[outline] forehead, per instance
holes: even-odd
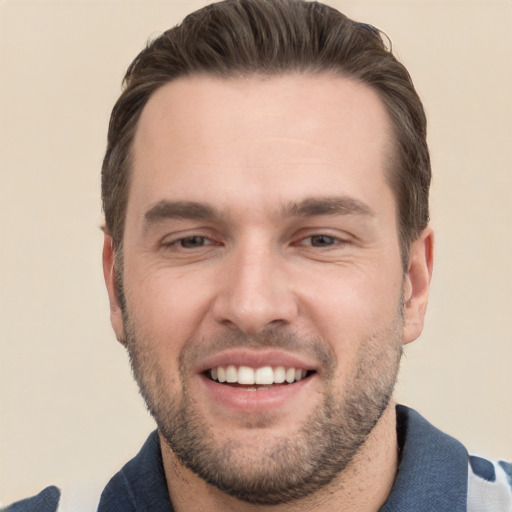
[[[291,196],[308,181],[312,194],[325,194],[329,180],[335,188],[337,181],[342,189],[345,184],[364,186],[369,182],[385,185],[385,169],[390,160],[391,130],[388,114],[378,95],[369,87],[355,80],[329,74],[313,74],[298,73],[272,77],[253,76],[234,78],[221,78],[209,76],[195,76],[177,79],[158,89],[149,100],[140,117],[133,145],[133,171],[128,204],[134,195],[146,204],[155,203],[165,194],[185,200],[207,201],[219,195],[219,182],[226,192],[251,190],[249,199],[266,198],[274,192]]]

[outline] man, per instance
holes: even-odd
[[[158,427],[138,454],[105,486],[98,511],[307,510],[416,511],[511,510],[510,464],[471,457],[460,443],[435,429],[414,411],[394,404],[392,397],[403,345],[416,339],[422,331],[433,261],[433,233],[428,224],[429,159],[424,111],[406,69],[392,56],[375,28],[352,21],[325,5],[295,0],[230,0],[201,9],[151,43],[132,63],[125,78],[125,89],[113,110],[102,176],[102,190],[105,215],[104,273],[110,301],[112,324],[118,340],[126,346],[139,388]]]
[[[505,471],[511,467],[469,458],[470,485],[468,494],[468,455],[462,445],[434,429],[413,411],[395,406],[391,399],[403,344],[416,340],[422,329],[432,269],[433,235],[428,223],[429,158],[423,109],[407,73],[386,48],[376,28],[353,22],[324,5],[304,2],[248,0],[217,3],[191,15],[180,26],[165,33],[140,54],[128,70],[125,90],[113,111],[103,172],[103,196],[105,215],[104,272],[110,299],[112,324],[119,341],[127,346],[136,380],[158,427],[138,456],[114,477],[103,493],[99,510],[257,510],[272,506],[274,510],[462,510],[478,508],[483,495],[488,510],[511,510]]]

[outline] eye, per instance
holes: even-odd
[[[320,234],[321,235],[315,235],[311,236],[306,239],[310,241],[311,246],[316,247],[323,247],[332,246],[340,240],[332,236]]]
[[[206,245],[211,244],[211,241],[207,237],[203,236],[192,236],[188,237],[185,237],[178,240],[175,243],[184,248],[195,248],[202,247]]]

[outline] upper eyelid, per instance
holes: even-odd
[[[192,234],[188,235],[175,237],[171,236],[172,237],[164,237],[162,240],[162,245],[172,245],[177,244],[185,240],[196,238],[201,238],[212,242],[216,242],[215,241],[211,236],[209,236],[202,234]],[[165,239],[170,238],[170,241]]]
[[[171,245],[179,242],[184,239],[194,238],[194,237],[207,239],[213,242],[222,243],[226,243],[230,238],[232,243],[236,241],[226,233],[223,234],[211,229],[210,227],[203,227],[179,230],[173,233],[168,233],[163,236],[159,237],[159,245]],[[320,227],[313,226],[300,229],[293,234],[283,235],[289,239],[291,244],[313,237],[323,236],[334,239],[341,242],[348,242],[356,237],[347,232],[334,228]]]
[[[325,233],[320,233],[316,234],[312,234],[301,237],[295,242],[293,243],[299,243],[304,241],[305,240],[311,239],[317,237],[322,237],[322,236],[326,238],[333,239],[334,242],[344,243],[348,243],[349,241],[348,237],[343,237],[329,234]]]
[[[184,238],[201,237],[211,239],[215,239],[217,237],[215,233],[210,227],[204,226],[199,227],[186,227],[182,229],[178,229],[175,231],[169,231],[165,230],[164,234],[158,237],[160,241],[172,240],[177,241]]]
[[[355,237],[347,232],[334,228],[322,228],[312,227],[310,228],[303,228],[299,230],[294,234],[293,239],[297,241],[313,237],[323,236],[331,238],[342,241],[348,241]]]

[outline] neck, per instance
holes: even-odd
[[[161,443],[165,473],[170,496],[175,512],[186,512],[209,509],[213,512],[256,512],[270,509],[274,512],[305,512],[315,510],[321,510],[325,512],[348,510],[355,512],[375,512],[379,510],[391,492],[398,466],[398,446],[397,442],[395,404],[390,403],[366,441],[347,468],[322,489],[303,499],[279,505],[269,506],[248,504],[232,497],[208,484],[181,464],[162,438]]]

